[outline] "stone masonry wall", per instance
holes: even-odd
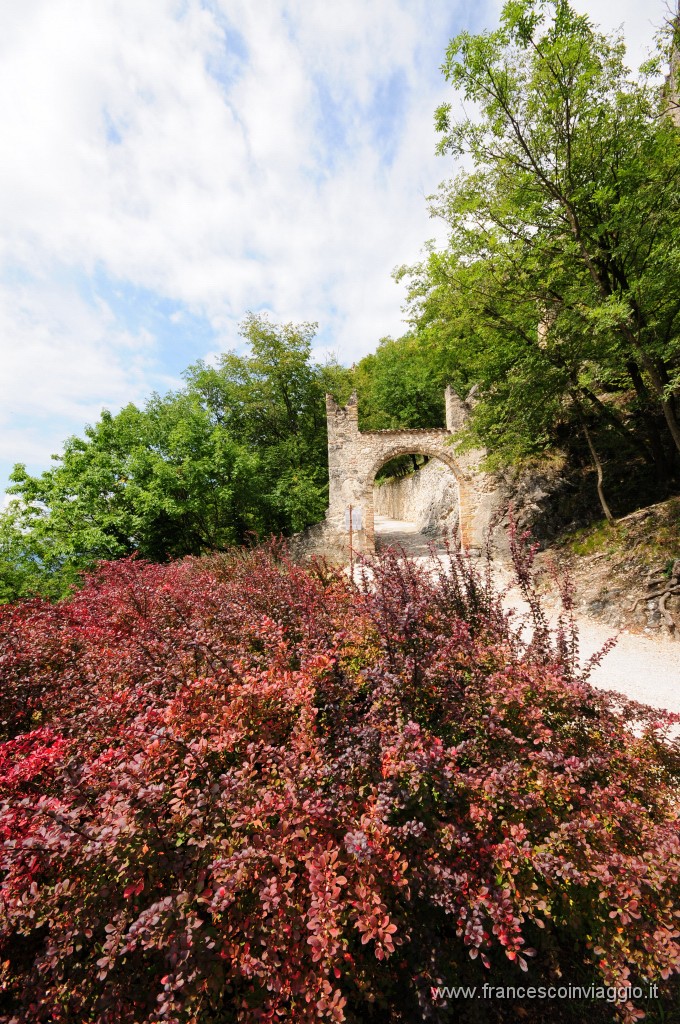
[[[454,531],[457,526],[459,513],[458,504],[458,491],[456,479],[449,467],[437,459],[432,459],[421,469],[401,479],[385,481],[375,487],[374,494],[375,513],[394,519],[415,522],[420,532],[433,536]]]
[[[670,69],[666,87],[667,108],[670,116],[677,126],[680,127],[680,2],[677,6],[677,13],[673,21],[675,41],[671,54]]]

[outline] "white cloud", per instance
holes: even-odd
[[[74,430],[73,415],[75,409],[80,417],[79,427],[98,418],[104,404],[116,408],[145,396],[154,340],[144,330],[135,335],[121,329],[104,302],[94,309],[83,301],[77,289],[66,282],[33,281],[28,285],[16,281],[10,286],[0,283],[0,336],[12,344],[4,344],[0,380],[0,460],[10,463],[20,461],[44,466],[65,436]]]
[[[401,332],[400,292],[389,276],[393,266],[416,259],[425,240],[439,231],[427,215],[424,198],[452,168],[434,156],[433,110],[449,91],[436,74],[448,37],[459,27],[477,28],[495,21],[495,0],[480,4],[442,0],[230,0],[97,0],[27,0],[3,6],[0,30],[0,112],[4,129],[0,172],[0,262],[6,274],[3,294],[0,458],[45,464],[64,436],[95,417],[102,406],[118,407],[178,373],[163,347],[167,339],[148,337],[102,289],[101,281],[117,281],[174,301],[167,323],[179,330],[191,316],[207,317],[224,346],[238,344],[236,325],[248,308],[267,307],[278,320],[319,320],[323,346],[349,362],[371,349],[382,335]],[[634,0],[576,0],[607,28],[625,20],[628,38],[650,38],[654,4],[642,11]]]
[[[668,4],[663,0],[655,0],[648,2],[640,0],[578,0],[573,0],[575,8],[588,14],[593,22],[607,33],[623,28],[627,52],[627,61],[632,70],[637,71],[641,63],[647,59],[656,32],[662,25],[667,14]]]

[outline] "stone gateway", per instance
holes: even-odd
[[[310,537],[314,547],[336,552],[348,546],[345,526],[350,506],[358,511],[362,528],[353,534],[353,550],[372,554],[375,550],[374,507],[374,480],[381,467],[398,455],[421,454],[444,462],[454,474],[458,493],[460,542],[463,549],[473,552],[481,551],[487,540],[492,518],[497,506],[497,496],[492,478],[479,468],[486,452],[478,449],[459,454],[455,451],[455,437],[464,427],[471,408],[448,387],[445,392],[446,428],[367,431],[358,429],[358,403],[355,392],[343,409],[328,394],[326,398],[328,433],[329,479],[329,506],[324,524],[312,530],[317,537]]]

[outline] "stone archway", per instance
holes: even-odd
[[[375,478],[380,469],[388,462],[401,455],[425,455],[446,465],[451,471],[456,483],[459,517],[461,546],[466,550],[474,546],[470,532],[471,525],[468,513],[470,504],[469,487],[464,471],[454,456],[452,448],[444,443],[449,435],[449,431],[443,431],[434,438],[424,436],[406,439],[396,438],[385,438],[386,444],[383,452],[368,469],[361,507],[366,510],[366,550],[375,551],[375,501],[374,490]],[[423,431],[422,434],[434,434],[434,431]],[[417,432],[390,432],[391,433],[405,434]]]
[[[350,505],[361,513],[361,528],[353,536],[353,550],[371,553],[375,551],[375,537],[373,483],[379,468],[396,456],[407,454],[421,454],[441,460],[452,470],[458,485],[460,533],[461,545],[467,551],[482,550],[493,507],[493,486],[488,476],[478,468],[485,453],[479,450],[456,454],[450,440],[464,427],[470,408],[448,387],[445,394],[447,428],[367,431],[358,431],[358,398],[354,393],[344,408],[339,407],[331,396],[327,396],[329,472],[329,503],[324,530],[327,543],[337,548],[346,547],[345,518]]]

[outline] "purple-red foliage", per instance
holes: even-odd
[[[680,845],[677,820],[678,748],[667,738],[672,717],[596,691],[579,675],[568,628],[553,640],[538,607],[528,647],[509,620],[490,582],[463,558],[431,575],[389,553],[372,565],[370,581],[357,589],[342,572],[320,566],[304,571],[272,547],[232,558],[152,565],[133,559],[102,565],[71,600],[55,605],[36,601],[0,609],[0,723],[0,1020],[18,1022],[404,1021],[456,1019],[455,1010],[432,1002],[431,986],[527,977],[556,980],[584,961],[601,984],[619,986],[649,978],[668,987],[679,964]],[[517,555],[520,579],[532,601],[529,565]],[[621,1012],[630,1021],[641,1012],[630,1003]]]

